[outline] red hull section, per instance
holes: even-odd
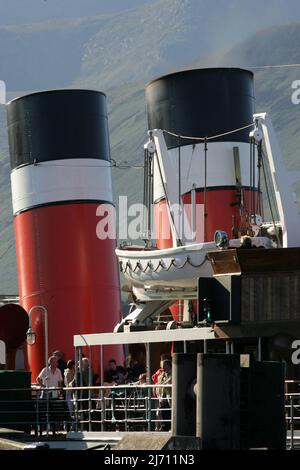
[[[49,345],[49,354],[55,350],[63,350],[66,360],[74,358],[73,335],[106,332],[111,332],[116,324],[120,321],[121,307],[118,267],[115,255],[115,240],[99,240],[96,235],[96,226],[100,219],[96,215],[97,203],[74,203],[47,206],[30,210],[16,216],[14,220],[17,252],[20,301],[27,313],[33,305],[44,305],[48,311]],[[45,363],[44,322],[44,313],[37,308],[32,311],[32,326],[36,333],[36,343],[32,346],[28,346],[28,357],[33,383]],[[122,349],[114,349],[105,353],[105,361],[114,356],[119,364],[123,359]],[[94,372],[99,373],[99,361],[97,357],[93,362]]]

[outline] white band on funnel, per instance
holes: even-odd
[[[37,206],[67,201],[103,201],[113,203],[111,173],[111,165],[109,161],[93,159],[66,159],[40,163],[36,165],[28,165],[15,169],[11,174],[11,178],[13,209],[14,214],[24,211]]]
[[[208,146],[206,168],[207,168],[206,183],[207,188],[214,188],[227,186],[230,187],[237,186],[234,162],[234,147],[239,147],[239,155],[241,179],[241,186],[250,186],[250,163],[249,165],[250,146],[248,143],[228,142],[209,142]],[[180,167],[181,175],[181,194],[184,194],[192,190],[193,186],[197,189],[204,188],[205,184],[205,162],[204,143],[200,143],[195,145],[187,145],[180,148],[180,159],[181,163]],[[156,159],[154,161],[154,202],[165,196]],[[174,172],[177,176],[177,180],[171,183],[179,188],[179,183],[178,179],[179,169],[178,160],[179,152],[178,148],[169,149],[170,160],[174,166]]]

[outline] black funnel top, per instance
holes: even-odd
[[[149,129],[162,129],[186,136],[201,137],[209,137],[239,128],[252,123],[255,103],[253,84],[253,73],[246,70],[234,68],[208,68],[179,72],[161,77],[149,83],[146,87],[146,99]],[[249,128],[239,132],[213,140],[218,141],[249,142]],[[167,148],[178,147],[178,139],[166,134]],[[181,145],[190,145],[198,141],[181,139]]]
[[[110,160],[108,122],[107,118],[106,97],[102,92],[86,90],[54,90],[35,93],[18,98],[8,103],[7,108],[8,132],[11,163],[11,169],[17,168],[22,165],[31,164],[36,161],[41,162],[65,159],[80,158],[89,158]]]

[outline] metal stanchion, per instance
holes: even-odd
[[[125,406],[124,414],[125,424],[125,431],[128,431],[128,413],[127,406],[128,408],[127,397],[127,388],[125,388],[125,404],[124,402]]]
[[[88,400],[88,413],[89,427],[89,431],[92,431],[91,415],[92,409],[91,393],[92,379],[92,348],[93,347],[89,346],[89,381]]]
[[[101,431],[103,432],[105,429],[105,401],[102,387],[100,391],[101,414]],[[104,362],[103,349],[103,345],[100,345],[100,385],[101,387],[103,386],[104,382]]]
[[[290,414],[290,430],[291,434],[290,443],[290,449],[294,449],[294,396],[290,396],[291,411]]]
[[[152,412],[151,395],[152,390],[151,387],[148,387],[148,396],[146,397],[147,399],[145,405],[146,403],[146,418],[148,422],[147,424],[148,430],[148,432],[151,432],[151,427],[152,423],[151,418]]]
[[[257,354],[257,360],[260,362],[262,359],[262,338],[260,337],[258,337]]]
[[[78,407],[78,390],[76,386],[75,395],[74,411],[75,419],[75,431],[78,432],[78,422],[79,418]],[[78,361],[79,359],[78,348],[75,347],[75,385],[79,386],[78,385],[77,383],[78,379]]]

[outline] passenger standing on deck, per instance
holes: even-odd
[[[67,367],[64,372],[64,383],[65,387],[69,388],[74,386],[75,384],[75,361],[70,359],[67,363]],[[66,398],[70,414],[72,415],[73,411],[73,395],[74,395],[72,391],[67,391],[66,394]]]
[[[108,363],[108,367],[105,374],[105,381],[103,385],[107,387],[107,386],[114,386],[121,385],[125,383],[125,377],[123,373],[121,372],[116,363],[115,359],[111,359]],[[104,391],[104,396],[105,398],[109,397],[111,393],[111,389],[110,388],[106,388]]]
[[[159,399],[158,407],[157,412],[157,419],[160,420],[161,418],[161,423],[157,423],[157,427],[156,430],[165,431],[169,431],[171,427],[171,422],[170,424],[171,416],[171,387],[160,387],[156,389],[156,394]],[[167,385],[172,383],[172,364],[170,360],[167,359],[162,362],[162,372],[158,375],[157,380],[157,385]]]
[[[163,364],[164,360],[168,360],[171,361],[171,356],[170,356],[166,354],[162,354],[160,357],[160,366],[156,372],[151,377],[154,384],[157,384],[158,377],[162,372],[163,374]]]
[[[112,385],[118,385],[123,384],[125,383],[125,379],[124,375],[120,369],[117,365],[115,360],[111,359],[108,364],[108,368],[106,372],[106,380],[107,384]]]
[[[48,367],[43,369],[37,377],[36,382],[42,387],[46,387],[48,384],[48,388],[52,388],[51,392],[49,392],[49,398],[57,399],[61,394],[60,390],[54,390],[54,388],[61,388],[63,384],[63,379],[60,371],[57,367],[57,356],[51,356],[48,360]],[[44,398],[44,393],[43,396]]]
[[[65,370],[67,366],[65,361],[63,359],[63,354],[62,352],[57,350],[52,353],[52,356],[56,356],[57,358],[57,367],[61,372],[63,378],[64,376],[64,370]]]
[[[145,365],[140,363],[137,359],[132,358],[131,354],[127,359],[126,380],[129,383],[136,382],[140,379],[139,378],[140,375],[145,373],[146,369]]]

